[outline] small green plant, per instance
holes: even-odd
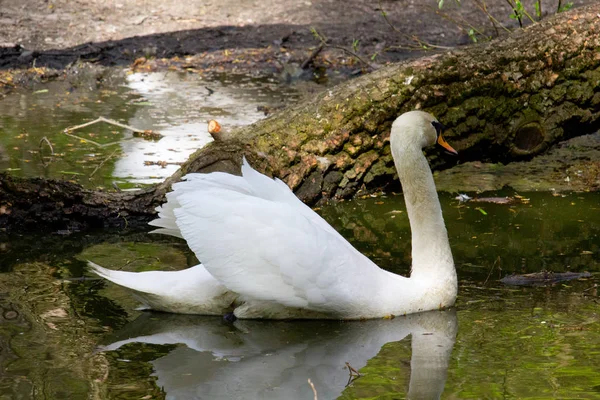
[[[494,35],[487,34],[486,30],[481,27],[475,26],[462,16],[444,12],[442,8],[447,5],[446,0],[437,0],[437,9],[433,6],[428,6],[435,14],[449,21],[459,27],[461,31],[469,37],[472,42],[476,43],[482,40],[490,40]],[[524,4],[524,0],[506,0],[510,8],[510,19],[517,20],[520,27],[524,26],[525,18],[535,24],[543,18],[543,11],[542,0],[533,0],[534,13],[532,10],[528,11]],[[381,0],[379,0],[379,9],[382,16],[385,21],[392,29],[408,39],[414,41],[419,49],[426,50],[433,48],[446,48],[443,46],[433,45],[420,39],[415,35],[410,35],[395,27],[388,18],[388,14],[382,8]],[[490,22],[495,32],[495,36],[500,36],[500,29],[510,34],[511,30],[489,12],[487,4],[487,0],[472,0],[473,5],[486,15]],[[563,4],[562,0],[558,0],[558,4],[556,12],[561,12],[570,10],[574,4],[572,0]],[[454,0],[457,6],[462,6],[461,0]],[[378,53],[374,53],[371,58],[372,61],[377,57]],[[356,44],[356,39],[353,45],[354,50]]]
[[[316,29],[315,27],[310,27],[310,31],[313,36],[314,37],[319,40],[322,40],[323,38],[320,34]]]
[[[526,10],[521,0],[515,0],[514,3],[510,0],[506,0],[511,7],[513,12],[509,18],[518,20],[519,26],[523,28],[523,17],[527,17],[530,21],[535,23],[535,20],[529,14]]]
[[[358,50],[359,44],[359,40],[355,39],[354,39],[352,43],[352,48],[354,52],[357,52]]]
[[[476,33],[474,29],[470,29],[468,32],[468,34],[471,39],[474,43],[477,43],[478,41]]]
[[[480,37],[484,38],[489,40],[490,38],[485,35],[482,31],[473,25],[463,18],[459,17],[453,17],[438,10],[435,13],[455,24],[464,32],[465,32],[474,43],[477,43]],[[475,0],[478,7],[481,6],[480,8],[488,15],[494,24],[495,19],[488,14],[486,9],[484,0]],[[441,9],[444,4],[444,0],[438,0],[438,8]],[[455,0],[456,4],[460,6],[461,5],[460,0]]]
[[[558,13],[570,10],[573,6],[573,2],[568,2],[563,5],[561,0],[559,0],[558,3],[557,9],[557,13]]]
[[[523,28],[522,20],[524,9],[523,5],[522,4],[519,0],[517,0],[515,4],[513,4],[510,0],[506,0],[511,6],[513,13],[509,16],[511,19],[515,19],[518,20],[519,26]]]
[[[536,15],[539,21],[540,20],[542,19],[542,7],[541,0],[538,0],[534,3]]]

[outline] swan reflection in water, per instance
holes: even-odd
[[[358,371],[388,343],[399,341],[410,335],[412,352],[409,390],[406,397],[410,399],[439,399],[444,389],[449,359],[455,342],[457,323],[455,309],[414,314],[389,320],[375,320],[344,322],[339,321],[280,321],[238,320],[232,324],[224,323],[221,318],[200,316],[146,313],[109,338],[113,343],[102,347],[101,351],[112,351],[128,343],[139,342],[153,344],[183,344],[165,356],[152,361],[158,386],[163,387],[169,399],[311,399],[315,396],[306,379],[311,379],[320,400],[333,399],[342,394],[349,381],[349,373],[346,362]]]

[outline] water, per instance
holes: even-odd
[[[0,382],[0,393],[6,396],[43,389],[47,398],[86,398],[90,392],[106,398],[231,399],[313,399],[313,391],[307,381],[310,377],[320,399],[470,398],[474,399],[519,398],[600,398],[600,324],[596,275],[600,269],[600,193],[553,195],[545,193],[520,194],[529,202],[512,205],[476,203],[461,204],[451,196],[443,194],[441,200],[459,277],[459,294],[455,310],[384,320],[356,322],[320,321],[238,321],[231,326],[214,317],[172,315],[135,311],[137,303],[128,291],[96,279],[83,280],[86,258],[106,266],[134,270],[183,268],[196,262],[182,241],[136,232],[84,235],[78,237],[12,238],[0,240],[0,259],[5,273],[0,274],[0,292],[3,320],[1,335],[4,374]],[[353,200],[322,208],[319,212],[356,247],[387,269],[404,274],[409,271],[409,231],[402,195]],[[554,271],[591,271],[594,277],[545,287],[510,287],[497,281],[509,273],[534,273],[542,269]],[[351,383],[346,362],[362,374]]]
[[[74,180],[88,187],[110,187],[115,183],[122,188],[131,188],[159,182],[170,176],[191,153],[212,140],[207,131],[207,121],[216,119],[227,129],[249,124],[266,116],[259,108],[275,109],[297,101],[301,95],[296,86],[283,86],[272,80],[251,78],[243,76],[208,76],[171,72],[156,73],[136,73],[120,79],[116,77],[104,86],[91,79],[56,81],[38,85],[32,90],[15,90],[0,100],[0,171],[24,177],[38,176]],[[133,136],[130,130],[102,123],[70,132],[77,137],[64,135],[64,130],[93,120],[101,116],[143,130],[152,130],[163,135],[162,140],[149,140]]]
[[[0,398],[86,399],[91,398],[129,399],[150,398],[187,399],[314,399],[310,378],[319,399],[486,398],[600,398],[600,324],[596,283],[600,265],[600,194],[572,194],[556,197],[546,193],[520,194],[529,201],[511,205],[476,203],[461,204],[450,195],[442,195],[441,200],[460,282],[456,309],[385,320],[354,322],[324,321],[238,321],[231,326],[218,318],[140,312],[130,292],[86,274],[85,259],[110,267],[134,270],[181,269],[198,262],[182,241],[135,231],[87,233],[78,235],[0,236]],[[242,77],[205,76],[172,73],[134,74],[105,86],[89,79],[43,84],[31,92],[14,91],[1,100],[0,170],[21,176],[40,176],[71,179],[90,187],[117,185],[128,188],[154,183],[170,175],[193,150],[209,142],[205,122],[213,117],[228,127],[250,123],[264,116],[257,106],[276,107],[299,99],[298,88]],[[406,275],[410,268],[410,232],[401,195],[352,200],[317,210],[356,247],[385,269]],[[542,287],[509,287],[497,281],[506,274],[544,271],[592,271],[593,278]],[[65,128],[103,116],[142,129],[154,129],[165,136],[158,142],[133,137],[128,130],[100,124],[73,132],[79,139],[61,133]],[[360,377],[350,375],[347,364],[361,373]],[[146,164],[165,160],[167,167]]]

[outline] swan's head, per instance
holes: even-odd
[[[436,144],[442,147],[447,151],[453,154],[458,154],[442,137],[442,133],[445,128],[436,118],[427,112],[419,111],[410,111],[399,116],[392,124],[390,140],[392,147],[397,143],[401,143],[405,146],[417,146],[424,148]]]

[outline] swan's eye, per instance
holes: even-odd
[[[435,128],[438,138],[441,134],[446,128],[444,125],[437,121],[432,121],[431,123],[432,125]]]

